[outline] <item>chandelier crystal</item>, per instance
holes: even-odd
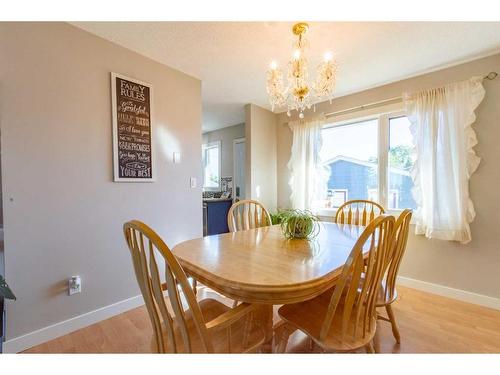
[[[324,56],[324,61],[317,68],[317,75],[316,80],[312,83],[309,82],[308,70],[308,62],[306,56],[309,44],[305,36],[309,27],[307,23],[299,23],[294,25],[292,30],[297,39],[293,45],[293,55],[287,66],[287,81],[285,85],[283,72],[278,67],[277,63],[273,61],[267,73],[267,91],[273,112],[276,107],[287,107],[287,114],[291,117],[291,111],[296,110],[299,112],[299,118],[304,118],[304,109],[310,109],[314,102],[325,100],[332,100],[335,84],[336,64],[332,58],[332,54],[327,52]]]

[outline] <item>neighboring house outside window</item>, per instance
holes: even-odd
[[[376,172],[377,168],[377,164],[343,156],[337,156],[337,157],[324,163],[330,170],[330,177],[328,181],[328,192],[335,192],[342,191],[344,199],[340,199],[340,194],[334,196],[330,194],[328,198],[327,207],[338,207],[347,201],[349,196],[354,196],[358,199],[362,199],[378,201],[377,177]],[[411,192],[412,182],[410,173],[402,169],[394,168],[389,169],[390,176],[389,180],[394,185],[389,187],[389,207],[396,209],[404,207],[413,207],[415,204]],[[397,188],[402,186],[401,191]]]
[[[348,199],[368,199],[368,189],[377,189],[377,181],[376,172],[377,164],[371,163],[341,155],[323,163],[330,169],[330,179],[329,177],[327,188],[333,190],[343,189],[346,191],[346,202]],[[329,207],[338,207],[345,202],[334,203]]]
[[[348,190],[346,189],[335,189],[329,188],[327,191],[327,198],[326,207],[328,208],[339,207],[344,203],[348,201]]]

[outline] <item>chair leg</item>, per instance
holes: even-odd
[[[293,333],[294,329],[286,323],[281,327],[280,331],[281,331],[279,335],[279,341],[277,344],[276,352],[279,353],[285,353],[289,338],[289,336]]]
[[[196,295],[197,297],[197,280],[194,278],[192,278],[192,285],[195,297]]]
[[[315,343],[313,339],[309,337],[309,351],[312,352],[313,352],[315,345],[314,345]]]
[[[392,328],[392,331],[397,343],[400,344],[400,335],[396,322],[395,318],[394,313],[390,304],[385,306]]]
[[[365,347],[366,352],[370,354],[372,354],[376,353],[374,348],[373,343],[371,340]]]
[[[239,301],[235,300],[233,302],[232,308],[236,308],[238,305]]]

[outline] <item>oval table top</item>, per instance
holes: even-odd
[[[172,250],[187,273],[207,286],[232,299],[252,303],[279,304],[298,302],[313,298],[334,285],[350,252],[365,227],[322,222],[318,236],[311,240],[295,239],[286,239],[283,234],[279,225],[217,235],[185,241],[175,246]]]

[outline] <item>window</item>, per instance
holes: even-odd
[[[378,123],[376,119],[363,121],[336,126],[325,127],[322,132],[322,148],[320,152],[320,156],[324,166],[330,172],[327,184],[327,194],[325,200],[319,202],[319,205],[328,208],[338,207],[348,200],[359,199],[370,199],[374,192],[378,192]]]
[[[220,186],[221,156],[221,144],[219,140],[215,142],[211,142],[203,145],[202,149],[203,165],[203,188],[206,190],[220,190]]]
[[[394,111],[392,106],[392,111],[386,109],[381,114],[373,113],[358,119],[346,116],[343,121],[334,122],[325,126],[322,131],[322,148],[320,152],[320,156],[325,169],[330,171],[325,193],[315,202],[316,208],[337,208],[348,200],[361,199],[373,200],[380,203],[389,210],[401,210],[405,208],[417,208],[412,196],[413,181],[410,173],[414,163],[412,138],[410,130],[410,123],[406,116],[400,111]]]
[[[417,208],[412,195],[413,181],[410,173],[414,163],[413,156],[413,145],[412,136],[410,130],[410,123],[406,116],[389,118],[389,131],[388,178],[389,196],[387,208],[392,209]]]
[[[399,209],[399,190],[395,189],[389,189],[388,198],[388,205],[389,209]],[[378,189],[369,189],[368,196],[368,200],[374,201],[378,201]]]

